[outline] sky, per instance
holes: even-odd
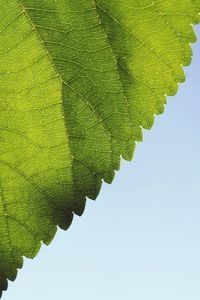
[[[104,184],[97,201],[88,200],[85,212],[81,218],[76,217],[70,229],[66,232],[59,230],[53,242],[48,247],[43,246],[38,255],[34,260],[25,259],[23,270],[19,271],[17,279],[14,283],[10,283],[8,291],[4,293],[3,300],[96,300],[179,300],[200,300],[200,161],[199,157],[200,149],[200,95],[200,26],[196,27],[199,41],[193,48],[194,55],[192,65],[185,68],[187,81],[180,88],[178,94],[174,97],[168,97],[168,103],[164,114],[156,118],[154,128],[150,131],[144,131],[144,142],[137,145],[134,159],[131,163],[122,160],[120,172],[116,174],[114,182],[110,185]]]

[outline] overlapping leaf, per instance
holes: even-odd
[[[166,96],[175,94],[179,83],[184,81],[184,74],[182,66],[190,63],[192,55],[190,44],[196,40],[192,25],[200,22],[200,0],[184,0],[180,1],[170,0],[155,1],[151,0],[47,0],[1,0],[0,6],[0,135],[0,290],[7,289],[7,279],[15,280],[18,268],[22,267],[22,256],[34,257],[41,246],[41,241],[47,244],[52,240],[58,225],[65,230],[71,223],[74,213],[81,215],[84,209],[86,197],[95,199],[100,189],[102,180],[111,183],[115,170],[119,169],[120,157],[131,160],[136,142],[142,140],[142,127],[151,128],[155,115],[163,112]]]

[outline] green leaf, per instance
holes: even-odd
[[[2,0],[0,4],[0,123],[0,171],[0,291],[7,289],[7,279],[14,280],[18,269],[22,267],[24,256],[32,258],[37,254],[42,241],[48,245],[56,233],[57,225],[66,230],[72,222],[74,213],[80,215],[84,212],[86,197],[93,199],[97,197],[103,180],[111,184],[115,170],[119,169],[121,157],[128,160],[132,158],[136,141],[142,141],[142,128],[151,128],[155,115],[163,112],[167,95],[175,95],[179,83],[184,81],[184,74],[182,66],[190,63],[192,55],[190,44],[196,40],[192,25],[200,22],[200,0],[184,0],[180,3],[175,0],[154,1],[150,0],[83,0],[50,0],[46,1],[32,0]]]

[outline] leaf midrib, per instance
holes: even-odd
[[[60,75],[58,70],[50,54],[49,53],[48,49],[40,35],[29,14],[26,7],[25,7],[21,1],[22,0],[17,0],[17,1],[21,7],[27,19],[27,20],[31,25],[33,29],[36,34],[38,39],[41,43],[41,44],[47,55],[52,66],[56,73],[57,74],[60,85],[60,102],[63,116],[65,133],[66,139],[66,145],[68,145],[70,158],[71,162],[70,166],[71,172],[71,177],[73,185],[73,193],[75,197],[75,183],[73,171],[73,165],[74,157],[72,153],[72,151],[69,140],[69,136],[68,132],[66,119],[65,116],[64,105],[63,98],[64,100],[63,93],[63,84],[64,82],[61,76]]]

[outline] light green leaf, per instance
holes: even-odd
[[[7,279],[14,280],[18,269],[22,267],[22,256],[33,258],[37,254],[42,241],[47,244],[52,240],[58,225],[66,230],[71,223],[74,213],[81,215],[84,209],[86,198],[96,199],[103,180],[111,184],[115,170],[119,169],[121,157],[131,161],[136,141],[142,141],[142,128],[151,128],[155,115],[163,112],[166,96],[175,94],[179,83],[184,81],[184,74],[182,66],[190,63],[192,55],[190,44],[196,40],[192,25],[200,22],[200,0],[183,0],[179,2],[172,0],[155,1],[151,0],[43,0],[1,0],[0,7],[0,146],[0,176],[0,291],[7,289]]]

